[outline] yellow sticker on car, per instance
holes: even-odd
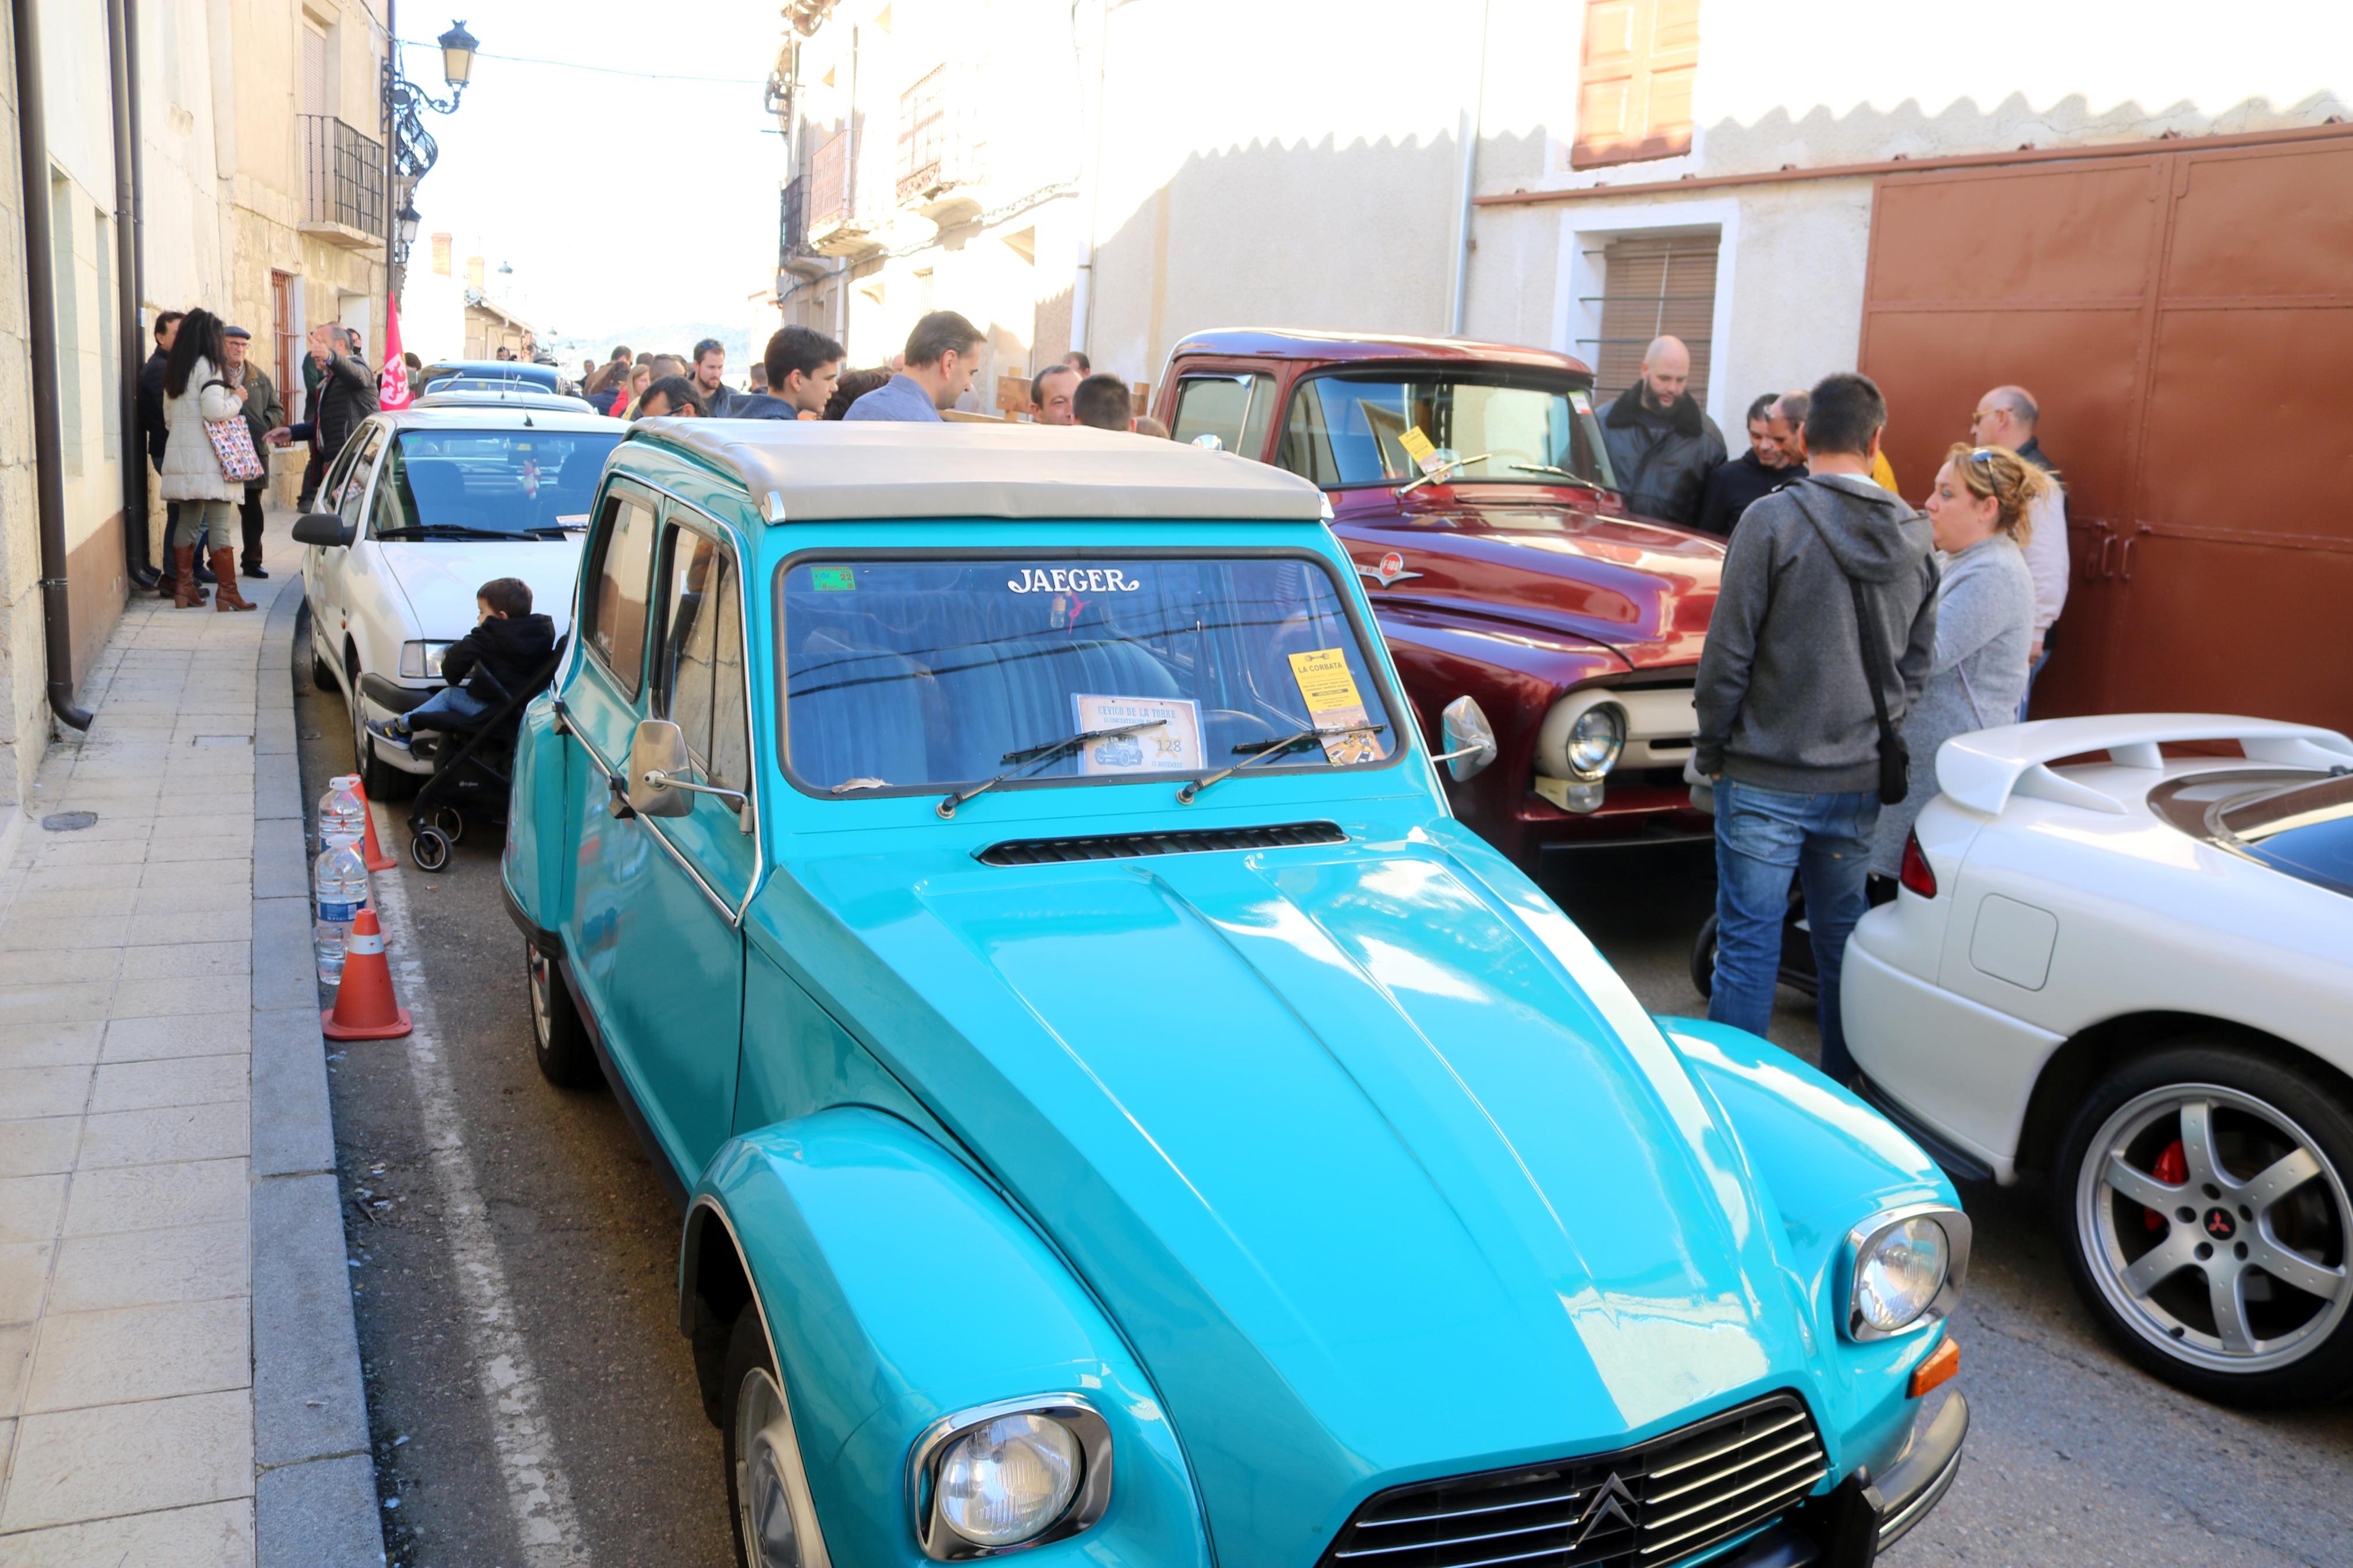
[[[1320,737],[1328,761],[1336,766],[1377,760],[1380,753],[1377,739],[1370,727],[1369,715],[1343,649],[1332,648],[1289,655],[1289,661],[1312,723],[1317,729],[1343,731]]]

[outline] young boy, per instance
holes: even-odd
[[[405,751],[410,748],[415,717],[429,713],[468,720],[490,711],[501,699],[491,679],[509,695],[519,693],[552,655],[556,637],[550,617],[532,612],[532,590],[520,579],[502,578],[485,583],[478,591],[478,626],[472,633],[449,646],[443,656],[442,675],[451,684],[408,713],[385,721],[367,721],[368,731],[389,745]]]

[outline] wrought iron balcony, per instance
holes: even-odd
[[[381,243],[387,235],[383,149],[381,143],[331,115],[299,116],[304,155],[305,205],[301,228],[354,248]]]
[[[807,176],[800,176],[787,183],[781,189],[778,245],[779,267],[788,262],[805,247],[807,239],[807,216],[805,202],[807,185]]]
[[[837,256],[857,255],[875,247],[869,237],[871,226],[859,215],[855,196],[854,131],[847,127],[817,149],[810,158],[805,237],[807,247],[820,253]]]

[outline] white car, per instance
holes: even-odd
[[[488,580],[513,576],[531,585],[534,609],[552,617],[561,637],[568,625],[590,506],[606,458],[627,430],[617,420],[565,409],[461,402],[374,415],[353,432],[324,476],[315,511],[296,523],[293,537],[307,545],[303,567],[315,681],[341,688],[347,700],[364,786],[372,796],[394,797],[433,766],[429,759],[376,745],[364,722],[410,710],[441,689],[440,655],[477,624],[476,591]]]
[[[1920,812],[1897,897],[1859,922],[1842,964],[1842,1016],[1865,1091],[1957,1173],[2012,1183],[2026,1172],[2046,1175],[2071,1268],[2084,1298],[2126,1354],[2158,1375],[2204,1397],[2257,1406],[2329,1398],[2353,1390],[2353,741],[2323,728],[2209,715],[2127,715],[2038,721],[1948,740],[1936,758],[1939,794]]]

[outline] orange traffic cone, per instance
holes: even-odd
[[[322,1013],[322,1030],[327,1038],[341,1040],[396,1038],[409,1035],[412,1026],[411,1015],[396,1004],[380,926],[373,910],[363,908],[357,914],[346,943],[346,957],[333,1007]]]
[[[372,808],[369,806],[364,785],[354,779],[353,787],[363,806],[364,828],[362,853],[365,867],[372,873],[395,868],[397,859],[385,853],[379,843],[374,822]]]

